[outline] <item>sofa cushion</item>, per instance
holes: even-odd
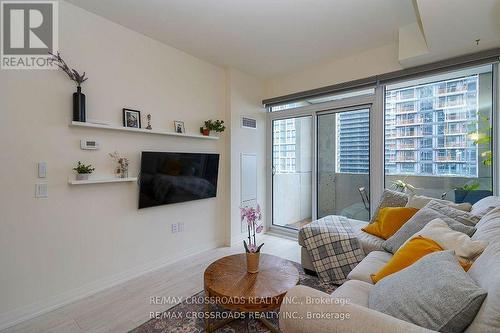
[[[438,218],[431,221],[421,230],[415,234],[412,238],[418,235],[434,241],[445,250],[454,250],[458,259],[467,262],[474,259],[482,253],[488,244],[488,241],[478,240],[472,240],[471,237],[461,232],[456,231],[450,228],[446,222]],[[403,246],[409,242],[407,241]]]
[[[481,240],[486,241],[490,243],[500,243],[500,207],[499,207],[492,210],[484,216],[481,219],[476,226],[477,230],[471,239],[475,240]]]
[[[496,332],[500,332],[500,247],[500,243],[497,238],[497,243],[490,243],[486,249],[478,258],[474,263],[468,272],[470,276],[477,284],[488,292],[488,293],[479,311],[469,327],[467,328],[466,333]],[[495,224],[500,224],[498,219]]]
[[[383,239],[372,235],[365,232],[360,229],[367,225],[367,222],[356,220],[350,219],[349,222],[353,230],[361,244],[361,246],[365,254],[367,254],[373,251],[378,251],[382,250],[382,244],[384,241]]]
[[[385,189],[382,195],[379,203],[370,221],[371,224],[377,216],[380,209],[386,207],[405,207],[408,201],[408,195],[404,193],[387,189]]]
[[[442,332],[461,332],[472,322],[486,295],[486,291],[478,286],[470,276],[460,266],[452,251],[439,251],[425,256],[414,264],[379,281],[371,290],[369,297],[369,308],[415,324],[426,328]]]
[[[402,246],[398,250],[387,264],[383,266],[380,270],[373,274],[371,276],[372,281],[376,284],[382,279],[392,274],[396,273],[418,261],[418,260],[427,255],[434,252],[443,251],[443,248],[437,243],[431,239],[428,239],[421,236],[414,236]]]
[[[440,213],[461,223],[470,226],[475,226],[479,221],[481,217],[465,211],[457,209],[447,205],[434,200],[431,200],[424,208],[432,209]]]
[[[373,222],[362,228],[362,230],[372,235],[379,237],[383,239],[387,239],[399,230],[399,228],[415,214],[418,210],[417,208],[409,207],[385,207],[380,209],[378,215]]]
[[[368,307],[368,299],[371,289],[374,285],[361,281],[351,280],[346,282],[334,291],[331,295],[335,298],[339,299],[339,301],[344,301],[353,304],[362,305],[360,306]]]
[[[489,196],[487,197],[482,199],[478,201],[472,206],[471,213],[479,216],[483,216],[487,214],[488,212],[494,208],[499,207],[500,207],[500,196]]]
[[[431,221],[437,218],[441,219],[449,225],[451,229],[465,233],[470,236],[475,232],[476,228],[465,225],[452,219],[445,215],[439,210],[429,207],[429,204],[420,210],[409,220],[391,237],[382,244],[382,246],[387,252],[395,253],[408,239],[421,230]],[[461,213],[468,214],[465,211]]]
[[[377,272],[389,262],[392,257],[392,254],[382,251],[372,251],[348,274],[347,278],[350,280],[357,280],[372,284],[371,274],[373,274]]]
[[[411,207],[415,208],[420,209],[427,205],[429,202],[433,200],[451,207],[460,210],[469,212],[473,206],[469,203],[456,203],[446,200],[436,199],[434,198],[421,195],[412,195],[413,196],[410,196],[407,205],[406,203],[406,207]]]

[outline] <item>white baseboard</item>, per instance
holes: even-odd
[[[61,307],[112,287],[143,275],[157,270],[190,256],[195,255],[220,246],[220,241],[214,241],[203,246],[184,251],[174,257],[170,256],[162,258],[134,268],[130,270],[100,279],[79,287],[35,303],[0,314],[0,331],[25,321],[47,313]]]

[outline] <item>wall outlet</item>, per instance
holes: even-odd
[[[184,224],[183,222],[179,222],[178,225],[178,231],[180,232],[184,232]]]
[[[173,233],[177,233],[178,231],[178,225],[174,223],[175,224],[171,224],[171,232]]]
[[[39,184],[35,184],[35,198],[47,198],[48,196],[48,184],[46,183],[37,183]]]

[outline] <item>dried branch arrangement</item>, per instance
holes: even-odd
[[[59,52],[55,54],[48,52],[51,56],[51,60],[62,70],[67,74],[70,79],[76,83],[77,87],[80,87],[82,83],[86,81],[87,80],[85,71],[81,74],[77,71],[75,69],[71,69],[62,58]]]

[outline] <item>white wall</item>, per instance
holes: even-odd
[[[387,45],[381,47],[358,53],[349,57],[333,59],[295,72],[268,80],[267,85],[266,94],[268,98],[274,97],[330,85],[367,77],[392,71],[398,70],[402,68],[398,61],[398,45]]]
[[[239,71],[233,69],[228,71],[227,76],[227,82],[228,92],[227,96],[230,121],[230,147],[229,147],[231,159],[230,164],[231,181],[230,188],[230,210],[231,214],[230,223],[230,238],[229,243],[233,244],[238,243],[246,236],[241,232],[240,215],[239,208],[241,200],[241,184],[240,180],[241,166],[241,153],[252,153],[257,155],[257,200],[265,213],[266,209],[266,177],[265,173],[266,161],[265,149],[266,141],[265,110],[262,106],[262,101],[264,94],[264,84],[260,81],[251,76]],[[246,116],[257,120],[257,130],[241,128],[240,123],[241,116]]]
[[[0,326],[110,285],[191,253],[222,245],[226,240],[227,214],[229,174],[226,148],[229,133],[224,133],[219,141],[193,139],[70,128],[73,86],[61,71],[0,71],[0,148],[2,155],[0,170],[2,189],[0,193]],[[89,77],[83,88],[87,98],[88,118],[105,120],[117,125],[122,123],[122,107],[128,107],[152,114],[153,129],[173,129],[173,120],[184,120],[188,132],[197,132],[203,120],[226,117],[226,71],[62,1],[60,7],[59,45],[63,55],[70,65],[87,73]],[[67,183],[75,163],[80,160],[97,166],[96,174],[112,174],[113,164],[106,154],[116,150],[131,159],[130,174],[137,174],[142,150],[205,152],[218,152],[222,154],[217,198],[138,210],[138,188],[136,184],[108,184],[71,187]],[[241,114],[259,114],[256,106],[262,95],[258,82],[232,71],[231,101]],[[48,166],[49,199],[34,199],[36,161],[46,161]],[[239,144],[248,132],[234,129],[233,150],[258,150],[265,139],[263,135],[264,125],[260,117],[260,129],[254,136],[262,135],[262,140],[248,140],[253,146],[247,147]],[[79,150],[80,138],[92,138],[100,141],[102,148],[96,152]],[[185,222],[185,233],[170,233],[170,223]],[[236,176],[237,163],[233,163],[231,172]]]

